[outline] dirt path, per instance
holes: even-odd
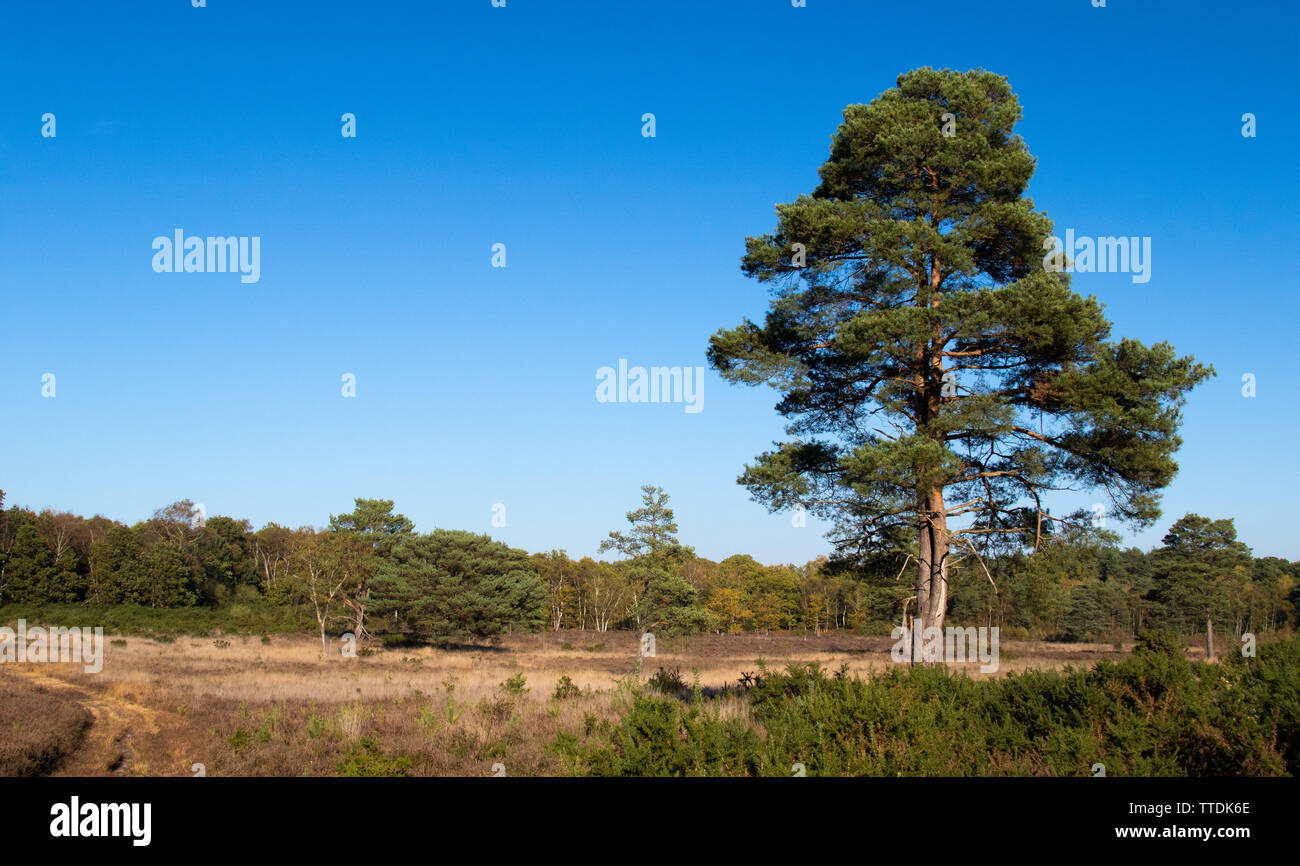
[[[148,758],[148,751],[137,748],[137,739],[160,733],[160,712],[118,696],[106,693],[96,693],[53,676],[16,666],[14,672],[24,680],[52,691],[70,693],[83,706],[93,714],[94,720],[81,747],[63,762],[53,776],[68,777],[116,775],[164,775],[175,772],[175,768],[154,766]]]

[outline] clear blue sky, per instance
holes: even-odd
[[[985,68],[1007,76],[1025,108],[1020,130],[1039,163],[1030,193],[1063,231],[1152,237],[1152,280],[1136,285],[1124,274],[1076,275],[1075,289],[1103,300],[1117,336],[1169,342],[1219,370],[1188,402],[1180,474],[1167,492],[1161,523],[1129,541],[1148,548],[1184,512],[1231,518],[1257,555],[1300,556],[1294,513],[1300,391],[1295,372],[1297,187],[1293,4],[1065,0],[986,3],[831,2],[563,2],[538,0],[356,3],[228,0],[4,4],[0,18],[0,483],[10,503],[96,513],[131,522],[180,497],[255,523],[322,524],[358,496],[390,498],[419,526],[483,530],[525,549],[590,554],[651,482],[670,492],[684,540],[712,559],[744,551],[765,562],[802,562],[827,550],[821,527],[767,514],[735,481],[744,464],[783,435],[772,390],[731,387],[709,372],[700,414],[673,404],[598,404],[596,368],[628,363],[703,366],[708,336],[766,310],[767,290],[739,273],[744,237],[774,228],[773,205],[812,190],[845,104],[870,101],[911,67]],[[180,227],[192,234],[261,236],[261,281],[244,285],[235,274],[154,274],[151,241]],[[1086,492],[1054,502],[1059,511],[1098,501]],[[507,268],[490,268],[492,243],[507,244]],[[57,115],[57,139],[40,137],[43,113]],[[339,135],[343,112],[357,115],[357,138]],[[1242,138],[1242,113],[1257,114],[1258,137]],[[641,137],[642,113],[657,115],[657,138]],[[357,375],[357,398],[339,395],[344,372]],[[41,398],[43,373],[57,374],[57,397]],[[1240,395],[1245,372],[1257,376],[1257,397]],[[506,527],[491,527],[493,503],[506,505]]]

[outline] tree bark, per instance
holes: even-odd
[[[1206,620],[1207,628],[1206,638],[1207,654],[1207,659],[1212,660],[1215,658],[1214,640],[1213,633],[1213,624],[1211,619],[1208,615]]]
[[[365,599],[361,599],[354,607],[355,613],[355,636],[356,640],[360,641],[369,637],[368,633],[364,630],[365,604]],[[366,594],[368,597],[368,590]]]
[[[913,624],[923,642],[926,629],[936,627],[942,630],[947,602],[947,576],[950,535],[947,527],[942,486],[927,485],[918,490],[917,500],[919,521],[917,606]],[[940,325],[935,321],[927,344],[918,345],[918,363],[915,414],[918,431],[923,431],[941,412],[943,389],[943,339]],[[917,304],[937,308],[941,299],[942,275],[936,255],[930,253],[928,272],[922,279],[928,283],[928,291],[918,292]],[[930,212],[931,225],[937,229],[939,224],[938,212]]]
[[[943,628],[948,592],[947,582],[950,535],[947,527],[942,488],[931,488],[921,498],[921,519],[918,542],[917,610],[913,622],[914,629],[919,629],[922,641],[928,628]]]

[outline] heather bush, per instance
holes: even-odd
[[[748,718],[723,715],[720,702],[688,703],[666,696],[634,693],[617,725],[591,728],[559,745],[588,772],[599,775],[789,775],[792,763],[804,763],[808,775],[877,776],[1090,775],[1093,763],[1104,763],[1110,776],[1295,775],[1300,768],[1300,639],[1261,645],[1257,659],[1228,655],[1216,663],[1185,660],[1180,642],[1152,634],[1123,662],[1103,662],[1092,668],[1022,673],[979,681],[941,667],[895,667],[868,680],[828,673],[815,664],[790,666],[783,672],[764,671],[748,695]]]

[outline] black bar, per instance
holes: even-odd
[[[1229,855],[1248,846],[1289,844],[1294,827],[1295,785],[1277,779],[827,779],[572,779],[495,778],[362,779],[206,778],[0,779],[0,830],[11,851],[112,851],[129,856],[154,853],[246,856],[275,851],[324,855],[383,851],[390,844],[451,855],[467,846],[486,855],[583,851],[582,857],[617,856],[690,844],[771,853],[780,848],[868,854],[951,853],[992,845],[1005,853],[1034,850],[1044,838],[1057,850],[1133,849],[1176,854],[1193,847]],[[52,810],[76,796],[79,803],[150,803],[150,844],[135,846],[128,834],[117,838],[52,837]],[[1246,830],[1245,838],[1162,836],[1166,829]],[[1156,838],[1119,837],[1127,828],[1155,828]]]

